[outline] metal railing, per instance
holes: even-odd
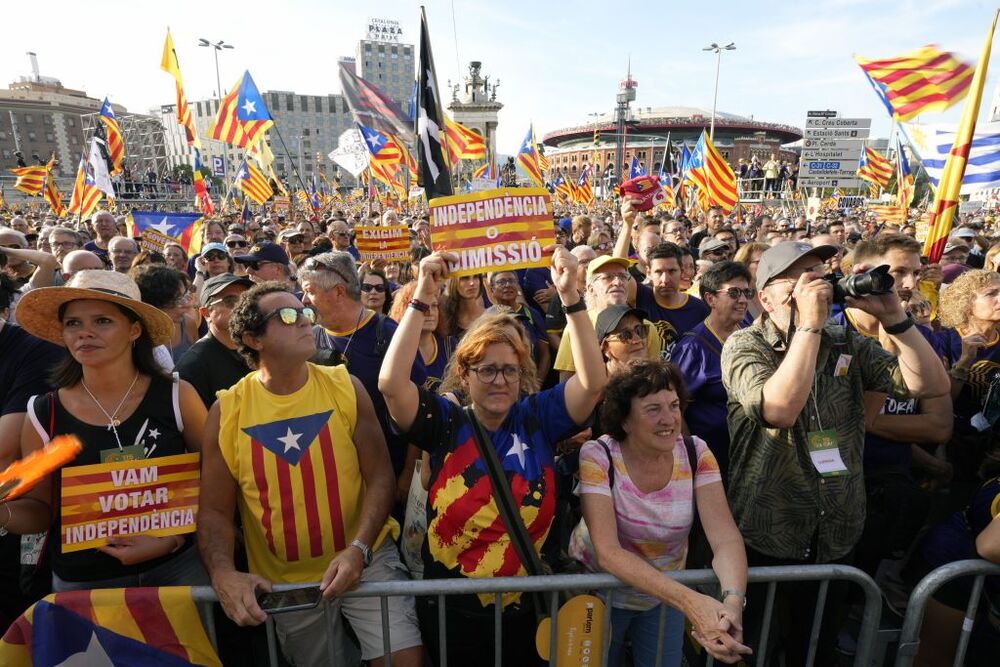
[[[501,602],[503,592],[545,593],[550,618],[557,619],[560,591],[586,591],[609,592],[628,586],[610,574],[583,574],[483,579],[443,579],[363,584],[341,597],[376,597],[380,599],[385,665],[391,667],[391,657],[388,615],[388,598],[398,596],[435,596],[438,600],[439,643],[441,650],[439,667],[447,667],[446,601],[449,596],[471,594],[491,594],[495,596],[494,635],[494,666],[503,665],[502,647]],[[778,583],[820,581],[810,637],[806,667],[814,664],[829,584],[834,580],[850,581],[861,587],[865,599],[854,664],[868,666],[873,653],[881,614],[881,592],[873,580],[861,570],[844,565],[811,565],[805,566],[761,567],[749,569],[749,583],[768,583],[760,640],[754,648],[755,655],[765,655],[770,638],[776,591]],[[201,606],[208,634],[213,646],[218,646],[211,610],[204,607],[218,601],[212,587],[195,587],[193,591],[194,601]],[[713,570],[687,570],[668,573],[678,583],[692,586],[718,583]],[[268,654],[271,665],[278,665],[276,632],[272,618],[267,619]],[[558,623],[550,623],[550,666],[557,666]],[[610,614],[606,614],[601,649],[605,665],[610,645]],[[282,585],[273,587],[276,591],[292,589],[302,585]],[[328,649],[333,656],[333,635],[327,632]],[[328,604],[323,606],[329,624],[331,612]],[[664,611],[659,622],[662,629],[665,620]],[[715,662],[708,656],[707,664],[711,666]]]
[[[968,576],[975,577],[966,609],[959,641],[953,664],[958,667],[963,664],[976,617],[986,576],[991,575],[995,576],[1000,575],[1000,565],[983,560],[963,560],[944,565],[934,570],[924,577],[912,591],[907,606],[896,656],[895,667],[907,667],[912,665],[919,649],[920,641],[920,633],[928,601],[941,586],[955,579]]]

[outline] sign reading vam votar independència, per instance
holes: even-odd
[[[192,533],[196,528],[200,474],[199,467],[200,455],[195,453],[147,459],[129,460],[63,468],[61,472],[61,549],[65,553],[104,546],[118,538],[139,535],[165,536]]]
[[[550,194],[545,188],[501,188],[472,193],[436,198],[429,202],[432,247],[437,251],[453,252],[459,260],[450,267],[453,276],[471,275],[485,272],[549,266],[551,257],[542,250],[555,243],[555,237]]]

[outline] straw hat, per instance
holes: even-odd
[[[25,330],[35,336],[63,346],[62,327],[59,317],[59,310],[62,305],[71,301],[84,299],[106,301],[118,304],[137,314],[154,345],[169,345],[174,331],[174,323],[166,313],[141,301],[140,290],[134,281],[125,274],[107,270],[83,270],[75,274],[66,286],[38,288],[25,293],[18,303],[16,311],[16,322]]]

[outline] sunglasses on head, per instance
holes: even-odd
[[[261,329],[273,318],[278,317],[283,324],[291,326],[296,324],[300,316],[304,316],[311,324],[315,324],[316,318],[315,311],[310,307],[306,306],[301,308],[285,307],[277,309],[265,316],[261,323]]]
[[[315,257],[311,257],[306,260],[302,266],[303,270],[308,271],[327,271],[333,273],[342,279],[345,284],[350,284],[351,281],[346,277],[337,269],[331,266],[325,264],[320,260]],[[360,288],[364,291],[364,285]]]
[[[362,283],[360,286],[360,290],[363,292],[370,292],[374,291],[380,293],[384,293],[386,290],[386,286],[380,283],[378,284],[372,284]]]

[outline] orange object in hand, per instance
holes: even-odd
[[[55,437],[44,447],[13,463],[0,473],[0,502],[11,500],[25,493],[54,471],[76,458],[82,448],[82,442],[74,435],[68,434]]]

